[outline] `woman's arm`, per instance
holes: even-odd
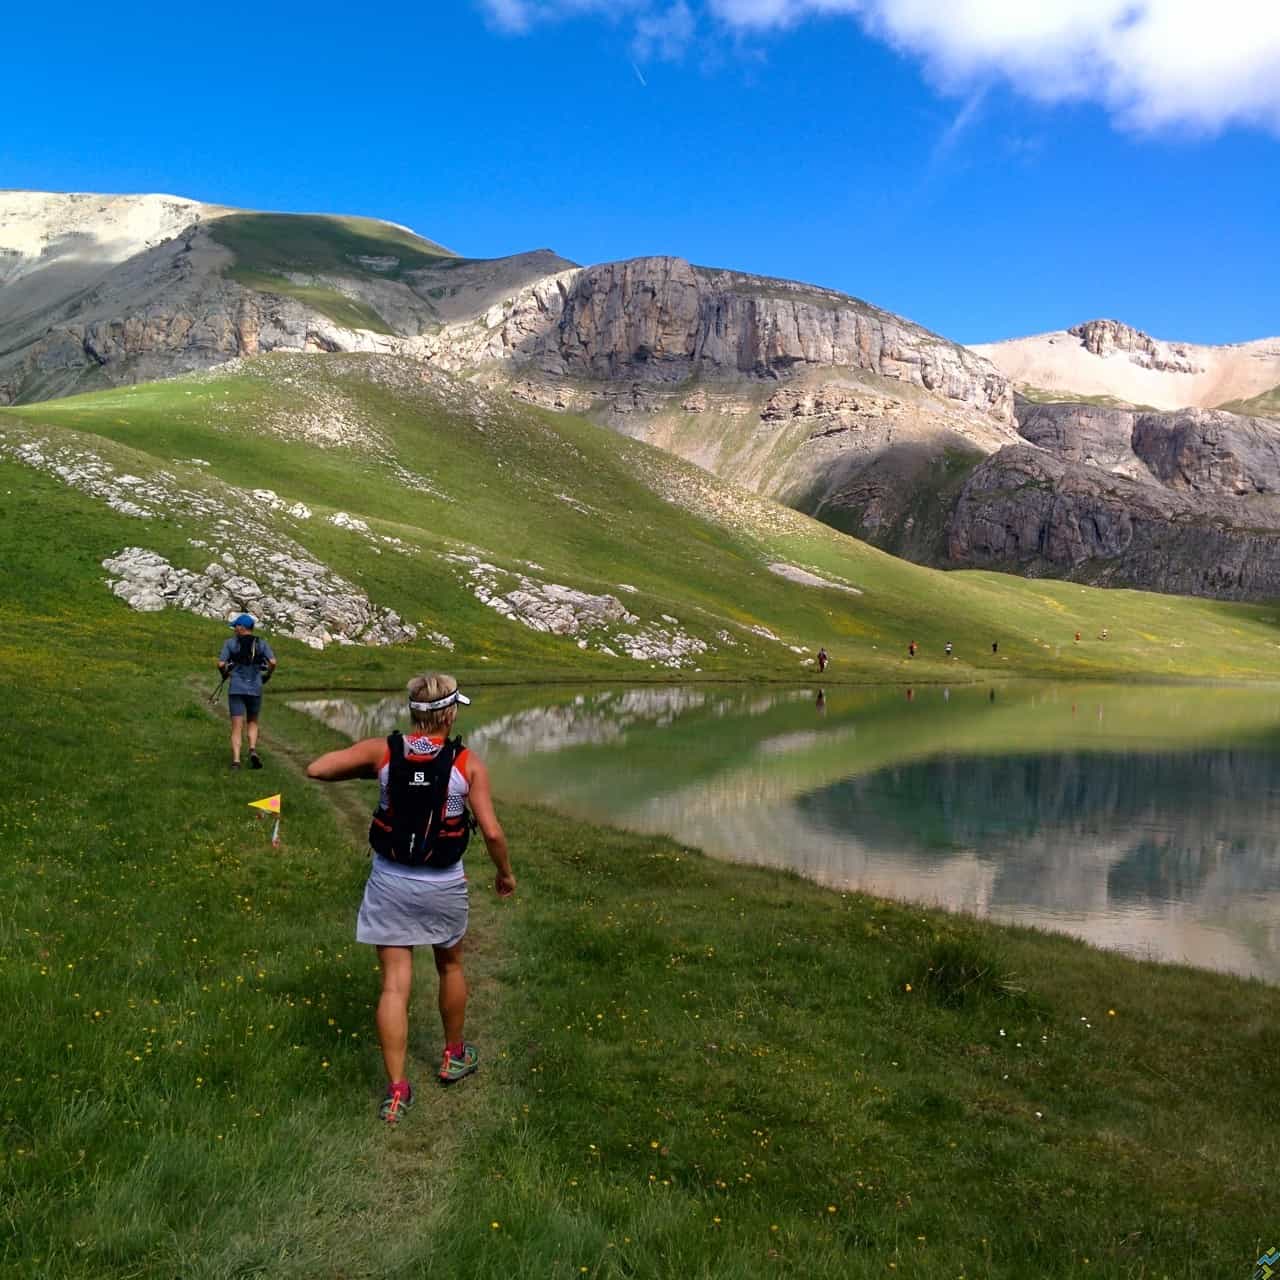
[[[505,835],[493,807],[487,768],[473,752],[469,752],[467,773],[469,786],[468,802],[476,819],[490,857],[496,869],[495,888],[499,896],[508,897],[515,892],[516,880],[512,870]]]
[[[387,748],[385,738],[368,738],[343,749],[329,752],[313,761],[307,766],[307,777],[320,781],[336,781],[357,778],[372,778],[377,776],[378,770]]]

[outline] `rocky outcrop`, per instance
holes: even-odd
[[[1145,368],[1169,372],[1188,373],[1202,373],[1202,367],[1192,357],[1186,345],[1160,342],[1141,331],[1115,320],[1097,319],[1069,328],[1068,333],[1079,338],[1085,349],[1093,355],[1106,357],[1114,352],[1126,352],[1131,362]]]
[[[1094,320],[1071,328],[969,348],[992,362],[1016,386],[1037,398],[1076,402],[1086,399],[1115,406],[1171,410],[1187,407],[1228,407],[1266,396],[1280,385],[1280,338],[1266,338],[1244,343],[1217,346],[1159,339],[1115,320]]]
[[[1192,493],[1242,496],[1280,492],[1280,422],[1219,411],[1190,409],[1164,413],[1104,408],[1080,404],[1039,404],[1018,400],[1018,428],[1024,438],[1060,458]]]
[[[476,598],[498,613],[533,630],[575,638],[580,649],[594,649],[608,656],[625,656],[675,669],[690,666],[710,649],[709,643],[684,629],[677,618],[667,615],[645,623],[611,593],[593,594],[499,567],[474,555],[456,554],[449,556]]]
[[[1006,447],[979,465],[968,478],[947,525],[947,553],[952,565],[995,568],[1037,576],[1059,576],[1092,583],[1240,600],[1280,596],[1280,498],[1256,498],[1246,510],[1236,498],[1173,489],[1058,457],[1030,444]]]
[[[243,242],[227,229],[243,226],[247,217],[236,210],[166,197],[105,197],[0,191],[0,404],[44,399],[97,387],[168,377],[266,351],[390,353],[425,358],[429,349],[422,336],[451,321],[476,319],[496,302],[573,264],[546,250],[495,260],[463,260],[423,240],[405,268],[395,254],[349,254],[312,271],[276,265],[233,278],[240,263],[233,246]],[[292,225],[306,238],[308,218],[279,215],[258,231],[268,252],[275,236],[281,263],[290,260]],[[401,227],[385,241],[392,246],[406,238]]]
[[[256,577],[242,575],[216,560],[199,572],[178,568],[157,553],[135,546],[103,561],[113,593],[137,611],[152,612],[172,606],[221,621],[246,611],[274,632],[299,639],[320,650],[328,643],[382,645],[404,642],[417,637],[417,627],[402,621],[394,611],[376,608],[362,592],[310,558],[263,550]]]
[[[1191,409],[1170,414],[1136,414],[1131,438],[1134,452],[1161,483],[1171,488],[1206,495],[1280,494],[1280,422],[1217,411]]]
[[[1135,478],[1154,479],[1133,450],[1134,413],[1127,410],[1101,407],[1088,404],[1042,404],[1019,399],[1016,406],[1019,435],[1066,462],[1081,463]]]
[[[782,379],[803,368],[840,367],[862,370],[921,388],[934,395],[1011,422],[1013,405],[1010,383],[985,360],[905,320],[844,295],[791,282],[695,267],[679,258],[653,256],[561,273],[531,286],[487,313],[480,328],[463,326],[438,338],[440,356],[455,360],[502,359],[536,366],[543,375],[598,381],[635,380],[650,383],[679,383],[696,376]]]

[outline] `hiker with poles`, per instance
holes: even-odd
[[[277,661],[268,643],[263,639],[254,635],[255,618],[243,612],[228,624],[236,632],[223,646],[216,664],[223,680],[214,694],[214,700],[229,678],[228,706],[231,722],[230,742],[232,755],[231,768],[239,771],[242,735],[247,721],[250,768],[258,769],[263,765],[257,750],[259,719],[263,687],[275,670]]]
[[[494,889],[501,898],[513,895],[516,885],[505,836],[493,809],[488,772],[483,762],[456,737],[449,738],[459,706],[471,703],[452,676],[435,672],[414,677],[408,684],[409,731],[364,740],[311,761],[306,776],[324,782],[376,777],[381,792],[369,829],[372,864],[357,920],[356,940],[376,946],[381,968],[381,992],[375,1020],[388,1082],[378,1115],[389,1124],[396,1124],[415,1097],[407,1076],[408,1010],[415,948],[431,946],[439,983],[438,1003],[446,1043],[437,1076],[442,1084],[451,1084],[476,1071],[479,1056],[477,1048],[463,1038],[468,990],[462,967],[462,945],[469,919],[468,887],[462,860],[472,830],[478,827],[496,871]]]

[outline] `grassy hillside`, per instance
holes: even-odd
[[[330,282],[332,278],[399,280],[412,269],[463,261],[446,249],[393,224],[366,218],[238,212],[209,222],[210,237],[234,252],[236,261],[226,274],[248,288],[294,297],[342,325],[385,333],[392,331],[382,317],[368,304],[348,296]],[[309,277],[330,278],[310,283]]]
[[[30,446],[77,462],[70,502],[85,533],[73,542],[52,538],[44,550],[59,565],[59,582],[85,590],[110,628],[152,637],[175,625],[170,614],[135,615],[106,594],[101,560],[130,545],[144,546],[193,571],[228,555],[250,576],[261,566],[244,557],[245,530],[307,553],[422,629],[410,652],[331,648],[318,655],[295,646],[293,667],[310,687],[397,684],[389,672],[430,661],[507,676],[557,672],[577,678],[645,678],[671,669],[622,654],[620,633],[678,634],[708,646],[682,662],[683,673],[785,679],[802,675],[820,644],[835,655],[843,678],[951,680],[999,674],[1267,678],[1278,672],[1280,613],[1268,606],[1227,604],[980,573],[941,573],[896,560],[795,513],[729,487],[682,461],[569,416],[548,413],[377,357],[272,357],[245,362],[236,370],[25,407],[0,413],[0,448],[17,502],[41,473],[14,462]],[[502,617],[477,597],[476,563],[508,594],[523,578],[619,599],[638,621],[575,636],[551,636]],[[86,493],[85,467],[110,477],[163,478],[171,505],[154,505],[152,519],[131,519]],[[803,585],[771,571],[770,564],[799,568],[836,586]],[[366,523],[364,531],[330,523],[339,512]],[[44,521],[47,504],[23,504],[34,525]],[[432,647],[427,632],[447,634],[455,648]],[[908,666],[904,648],[914,638],[922,653]],[[940,650],[950,639],[957,659],[945,663]],[[299,502],[311,512],[301,519],[285,509]]]
[[[1155,411],[1152,406],[1132,403],[1111,395],[1101,394],[1088,395],[1069,391],[1050,390],[1020,383],[1017,388],[1019,395],[1032,402],[1048,404],[1055,403],[1084,404],[1100,407],[1124,410]]]
[[[1272,417],[1280,417],[1280,387],[1275,387],[1252,398],[1229,401],[1214,407],[1230,412],[1249,416]]]

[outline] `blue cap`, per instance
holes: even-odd
[[[255,620],[250,614],[241,613],[227,625],[232,628],[239,627],[244,627],[248,629],[253,629],[255,625]]]

